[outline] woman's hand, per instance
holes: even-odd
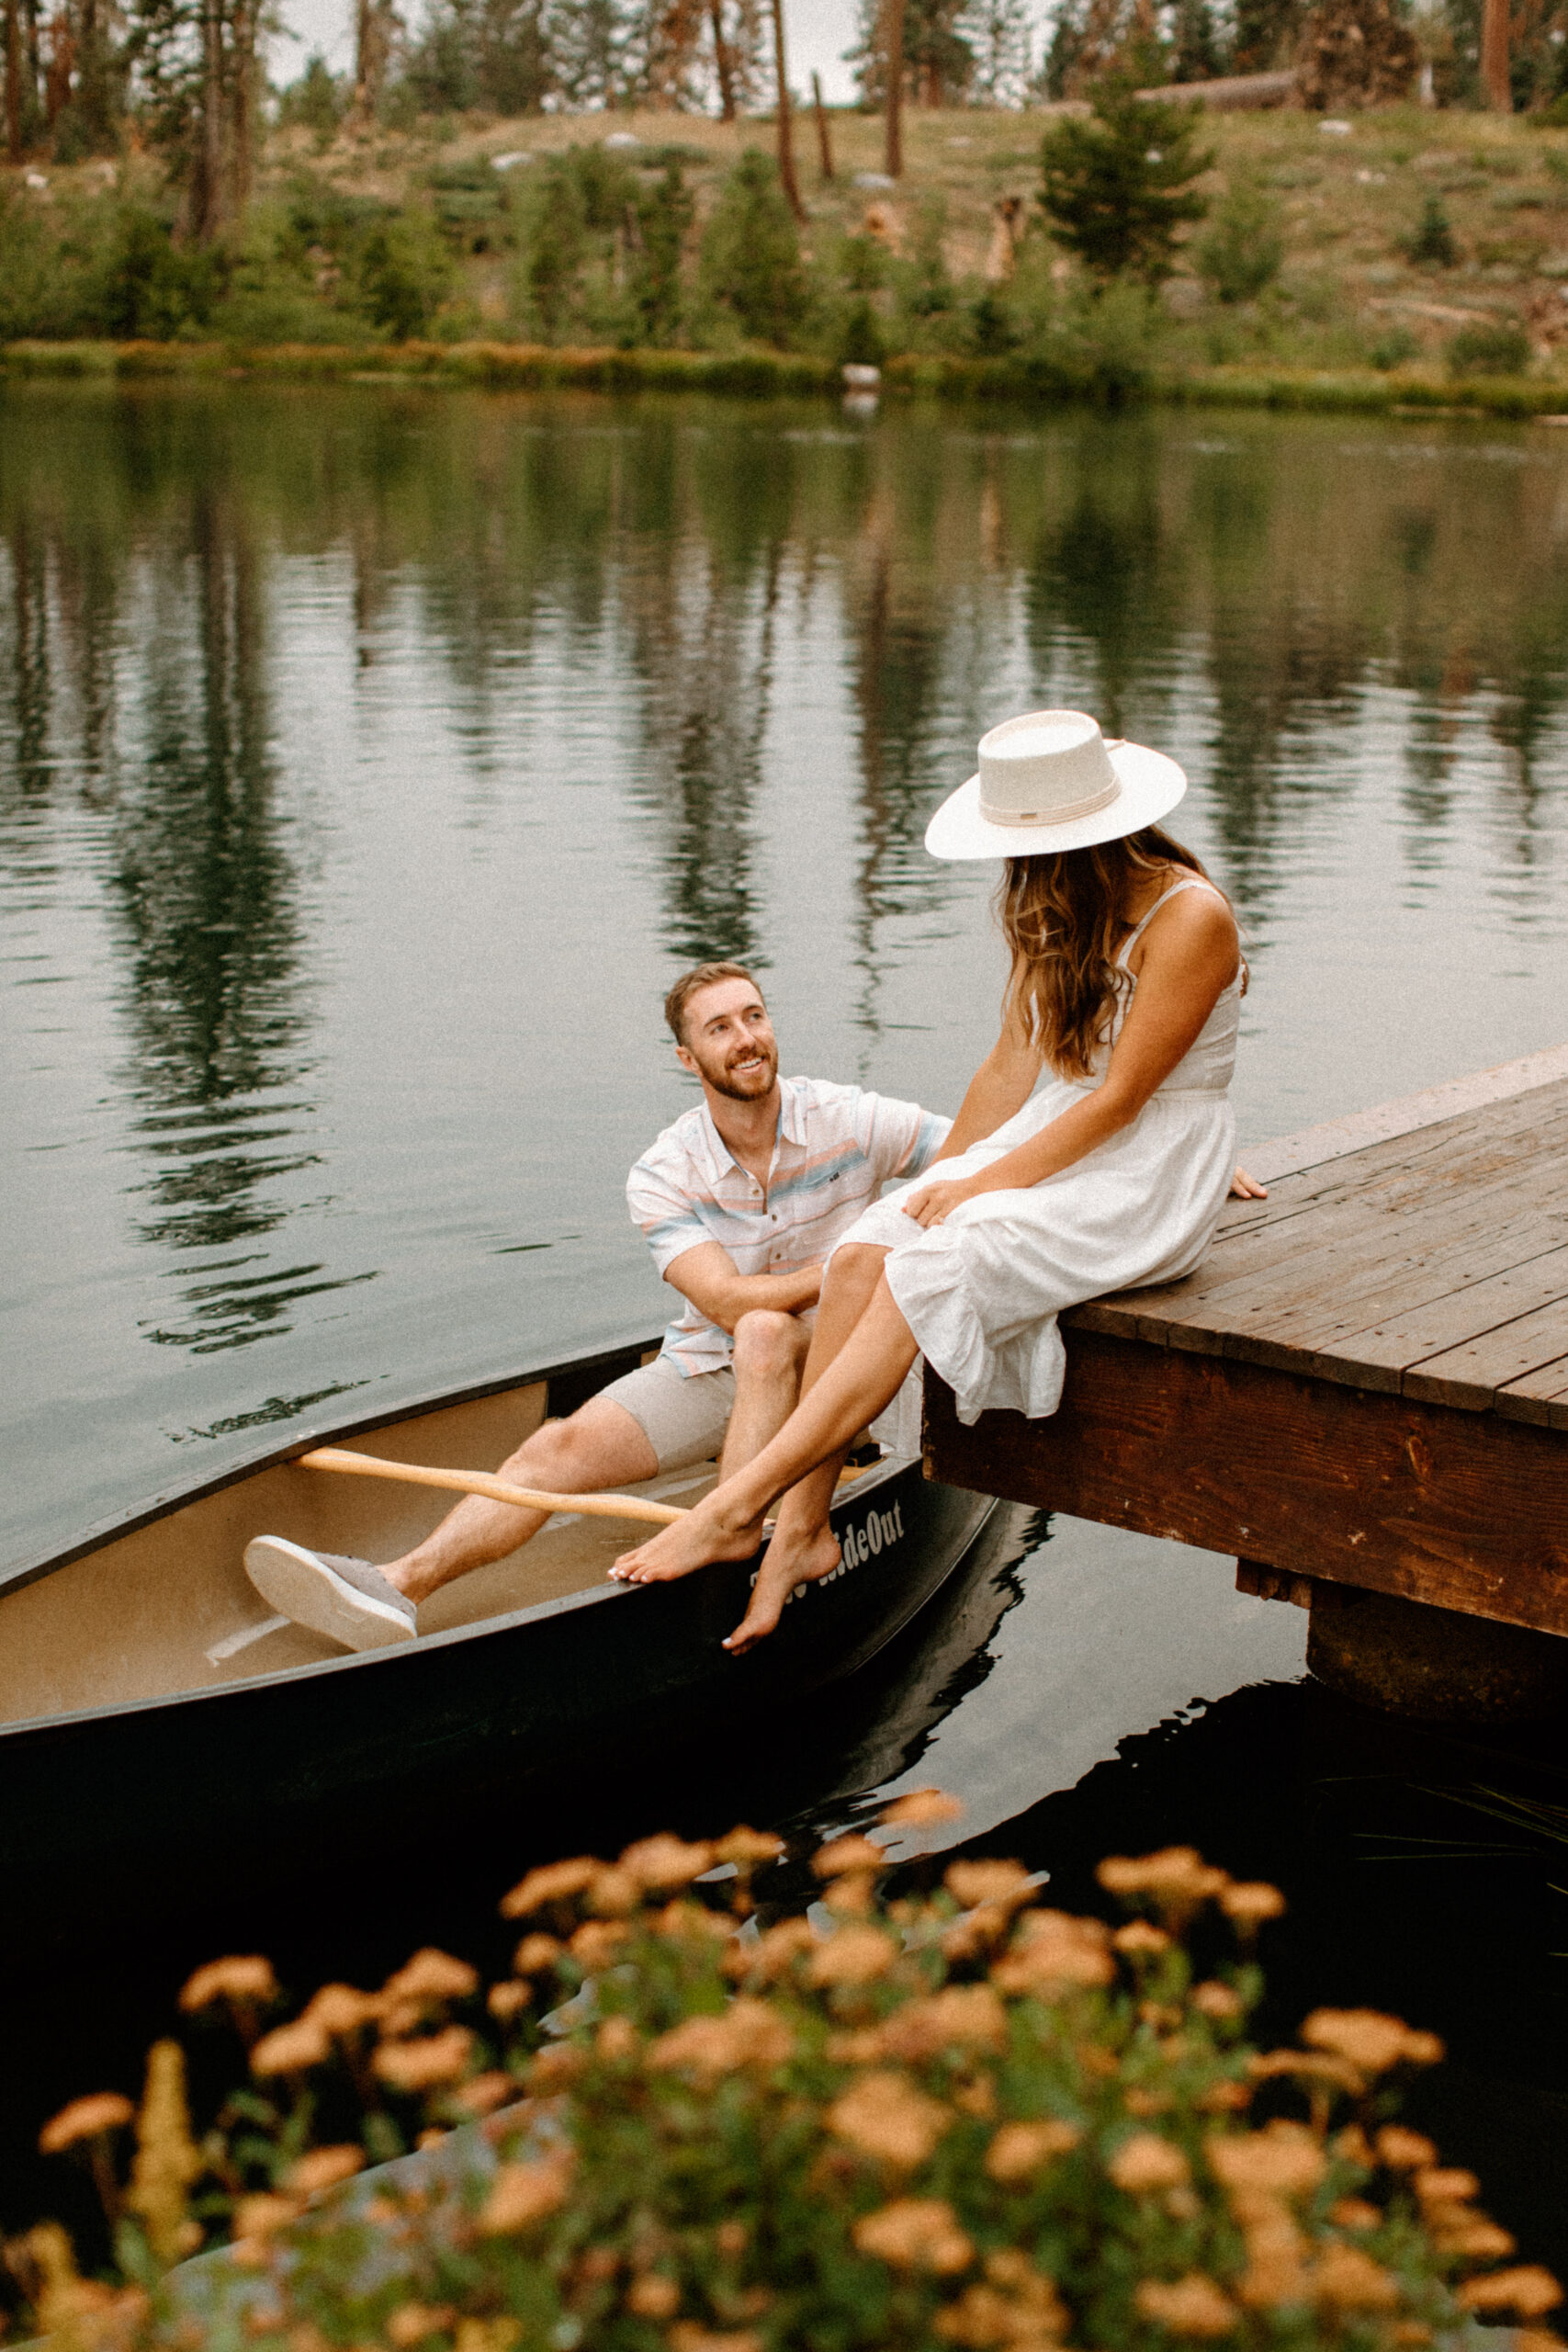
[[[1259,1200],[1268,1198],[1267,1187],[1253,1177],[1238,1164],[1235,1171],[1229,1190],[1231,1197]]]
[[[942,1224],[955,1208],[988,1188],[981,1178],[973,1177],[966,1180],[942,1182],[939,1181],[923,1187],[904,1205],[904,1213],[927,1229]]]

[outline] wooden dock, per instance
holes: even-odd
[[[1266,1203],[1230,1203],[1204,1266],[1184,1283],[1094,1300],[1065,1316],[1068,1375],[1061,1410],[1045,1421],[998,1412],[964,1430],[942,1383],[927,1378],[926,1467],[933,1477],[1237,1556],[1242,1589],[1313,1606],[1313,1667],[1360,1697],[1434,1714],[1549,1712],[1568,1702],[1568,1645],[1486,1631],[1487,1626],[1568,1637],[1568,1046],[1274,1143],[1244,1157],[1270,1190]]]

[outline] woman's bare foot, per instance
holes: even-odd
[[[661,1530],[656,1537],[618,1557],[608,1573],[612,1579],[637,1583],[676,1579],[706,1565],[751,1556],[762,1539],[761,1519],[743,1523],[731,1521],[720,1510],[713,1510],[711,1495],[679,1521]]]
[[[722,1645],[738,1656],[776,1629],[781,1612],[796,1586],[826,1577],[840,1563],[840,1546],[829,1526],[824,1523],[800,1537],[775,1531],[758,1574],[745,1618]]]

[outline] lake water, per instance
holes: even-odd
[[[6,1301],[0,1562],[39,1556],[258,1442],[657,1329],[664,1303],[621,1197],[628,1162],[692,1097],[660,1025],[663,987],[699,956],[741,955],[763,970],[787,1069],[855,1080],[951,1111],[993,1033],[1001,969],[987,917],[990,871],[928,861],[921,832],[987,725],[1017,707],[1068,703],[1179,757],[1193,781],[1177,824],[1236,900],[1253,973],[1235,1090],[1242,1136],[1255,1141],[1551,1044],[1568,1034],[1568,435],[1463,424],[895,409],[858,421],[829,408],[244,386],[166,390],[15,387],[0,394],[0,862]],[[455,1811],[450,1839],[385,1870],[366,1824],[262,1897],[177,1917],[151,1894],[112,1996],[40,1958],[24,1918],[3,1932],[6,1973],[46,2026],[0,2090],[0,2224],[24,2220],[42,2194],[24,2151],[52,2103],[128,2072],[186,1963],[229,1939],[276,1950],[299,1981],[386,1967],[430,1938],[479,1952],[516,1869],[579,1835],[610,1845],[660,1821],[709,1828],[746,1813],[808,1834],[864,1811],[876,1789],[939,1781],[965,1798],[964,1834],[1048,1870],[1063,1901],[1089,1900],[1098,1856],[1181,1837],[1292,1896],[1272,1973],[1280,2028],[1316,1999],[1376,2000],[1447,2034],[1455,2056],[1421,2106],[1536,2256],[1568,2253],[1542,2151],[1568,2156],[1565,1915],[1550,1842],[1461,1809],[1473,1787],[1568,1799],[1553,1736],[1481,1746],[1372,1722],[1303,1682],[1304,1616],[1236,1595],[1228,1562],[1077,1523],[1010,1514],[941,1617],[801,1724],[787,1751],[654,1760],[635,1789],[574,1782],[548,1820]]]

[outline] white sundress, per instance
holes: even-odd
[[[1039,1132],[1100,1083],[1137,981],[1130,972],[1092,1076],[1077,1081],[1048,1075],[1021,1111],[983,1141],[889,1193],[865,1212],[837,1246],[871,1243],[889,1249],[886,1276],[925,1358],[955,1393],[959,1420],[970,1425],[986,1409],[1014,1409],[1034,1419],[1053,1414],[1061,1398],[1066,1356],[1056,1317],[1068,1306],[1103,1294],[1179,1279],[1197,1267],[1212,1238],[1235,1168],[1235,1119],[1228,1098],[1239,1022],[1240,967],[1191,1047],[1131,1124],[1074,1165],[1032,1187],[983,1193],[961,1204],[942,1225],[927,1229],[904,1214],[899,1203],[933,1182],[955,1181],[983,1170]],[[1122,969],[1151,916],[1182,890],[1214,887],[1190,874],[1161,894],[1123,944],[1116,960]]]

